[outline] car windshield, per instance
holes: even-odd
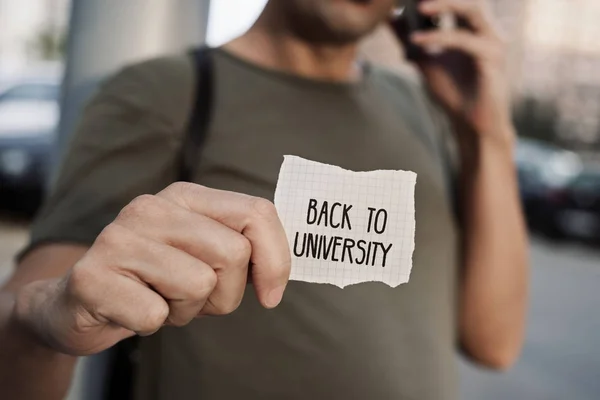
[[[22,84],[9,89],[0,95],[0,102],[27,101],[58,101],[59,91],[58,85],[37,83],[30,83],[26,84]]]

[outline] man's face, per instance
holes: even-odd
[[[271,0],[272,6],[282,13],[294,33],[312,42],[327,44],[346,44],[355,42],[372,31],[377,25],[388,17],[394,5],[399,4],[398,0]]]

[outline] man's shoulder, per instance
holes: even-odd
[[[373,67],[373,75],[374,75],[379,87],[386,91],[393,101],[402,106],[398,109],[403,111],[405,115],[411,118],[433,120],[436,124],[444,129],[449,129],[446,113],[434,99],[428,89],[425,80],[419,71],[415,68],[407,64],[406,66],[390,68],[377,66]]]
[[[370,67],[375,80],[380,86],[384,86],[393,89],[394,93],[400,96],[418,97],[420,98],[428,96],[421,74],[415,68],[408,64],[391,67],[375,65],[371,65]]]
[[[406,69],[378,67],[374,67],[373,74],[380,90],[395,106],[398,113],[407,125],[417,134],[432,135],[443,137],[448,137],[452,129],[446,113],[432,97],[422,76],[417,70],[407,65]]]
[[[164,77],[168,77],[174,80],[177,79],[181,79],[181,74],[185,75],[189,78],[193,71],[193,65],[192,58],[189,53],[176,53],[178,54],[165,55],[152,58],[128,65],[123,69],[128,71],[131,73],[136,73],[147,78]]]
[[[168,81],[189,80],[193,74],[192,58],[186,53],[161,56],[134,62],[126,65],[116,72],[112,78],[119,78],[124,82],[130,81],[137,82],[144,81],[144,83],[165,83]]]
[[[132,108],[142,111],[155,113],[164,118],[180,120],[187,116],[194,95],[195,77],[193,61],[189,54],[177,54],[157,57],[129,64],[123,67],[107,78],[101,85],[97,95],[104,100],[115,101]]]

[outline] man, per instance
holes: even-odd
[[[214,51],[215,102],[210,129],[195,171],[195,184],[176,183],[179,148],[193,93],[194,71],[187,57],[162,59],[127,68],[108,82],[87,109],[63,164],[61,178],[33,229],[32,242],[3,292],[0,315],[2,349],[0,367],[1,389],[11,399],[61,399],[68,385],[76,356],[96,353],[136,334],[142,336],[140,369],[136,372],[136,399],[456,399],[457,385],[454,351],[457,344],[476,361],[494,368],[505,369],[516,359],[523,337],[526,290],[526,236],[520,211],[512,155],[514,131],[511,125],[502,43],[483,9],[475,3],[456,0],[430,0],[420,7],[429,16],[450,11],[468,20],[473,31],[421,32],[411,37],[416,45],[464,51],[476,61],[478,85],[473,97],[466,97],[440,64],[422,63],[429,88],[454,122],[460,160],[458,191],[461,234],[457,235],[441,148],[443,126],[423,90],[394,75],[355,63],[357,42],[388,18],[395,0],[270,0],[256,24],[243,36]],[[392,290],[379,284],[361,284],[342,290],[329,286],[287,281],[291,262],[287,240],[271,200],[283,154],[293,154],[355,170],[399,169],[416,171],[416,245],[411,283]]]

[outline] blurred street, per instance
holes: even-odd
[[[504,376],[476,370],[468,366],[463,366],[462,386],[465,400],[521,400],[598,400],[600,396],[600,251],[573,244],[562,244],[535,240],[531,251],[532,267],[532,292],[527,339],[523,354],[518,366]]]
[[[477,370],[466,364],[462,366],[463,400],[504,400],[508,399],[547,400],[597,400],[600,396],[600,278],[600,251],[576,244],[559,244],[536,239],[531,250],[533,283],[528,336],[522,358],[516,368],[504,375]],[[25,224],[0,218],[0,281],[9,273],[13,255],[26,241],[27,235]]]

